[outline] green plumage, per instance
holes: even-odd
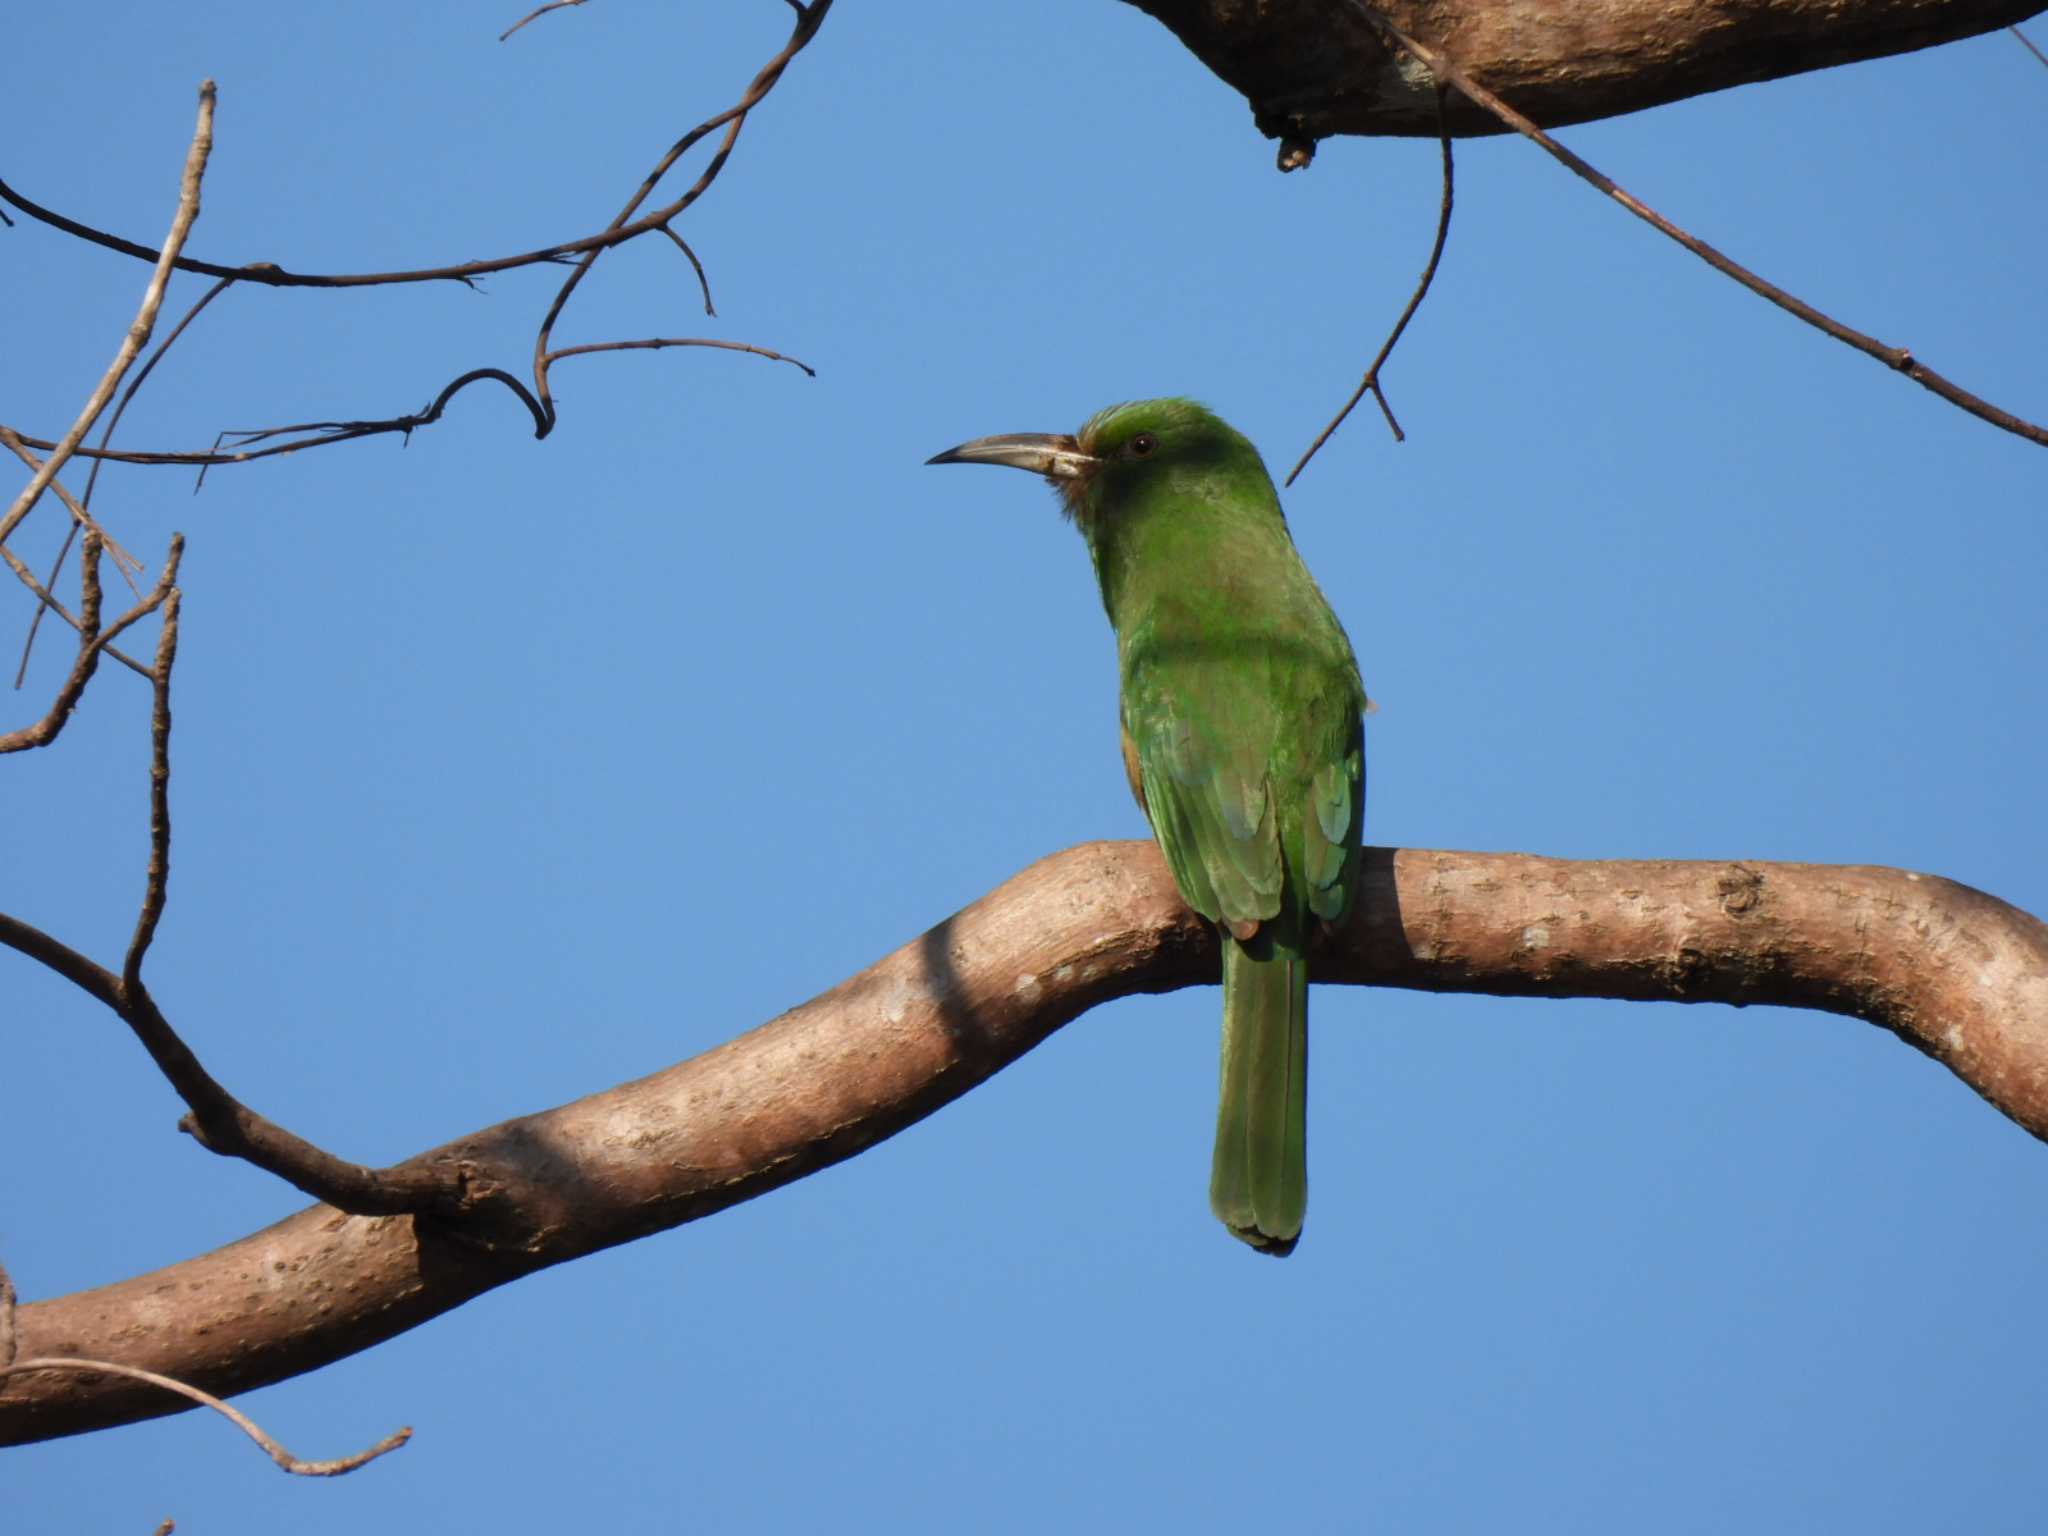
[[[1349,642],[1295,549],[1270,478],[1252,443],[1199,405],[1171,398],[1116,406],[1093,417],[1075,437],[986,438],[941,455],[938,461],[1003,462],[1052,477],[1087,542],[1118,645],[1125,766],[1184,900],[1220,928],[1224,1000],[1220,1098],[1211,1185],[1211,1208],[1235,1235],[1259,1250],[1283,1256],[1295,1246],[1306,1203],[1307,948],[1316,923],[1342,920],[1356,892],[1364,792],[1361,714],[1367,703]]]

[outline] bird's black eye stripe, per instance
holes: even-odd
[[[1156,437],[1151,432],[1140,432],[1132,438],[1129,445],[1131,453],[1138,457],[1149,456],[1155,449],[1157,445]]]

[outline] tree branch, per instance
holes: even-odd
[[[1547,128],[1615,116],[1722,89],[1925,48],[2007,27],[2043,9],[2040,0],[1603,0],[1382,0],[1378,8],[1404,31],[1436,42],[1533,120]],[[1354,14],[1321,0],[1127,0],[1168,27],[1201,62],[1247,99],[1261,134],[1299,143],[1340,135],[1435,137],[1437,122],[1430,75],[1403,61]],[[1477,104],[1454,100],[1448,109],[1454,136],[1497,134],[1501,125]]]
[[[24,1356],[89,1355],[171,1375],[221,1395],[275,1382],[369,1347],[523,1274],[705,1216],[852,1156],[965,1093],[1089,1008],[1115,997],[1215,981],[1214,938],[1183,906],[1152,843],[1087,844],[1042,861],[862,973],[748,1034],[653,1076],[472,1134],[400,1167],[461,1171],[471,1198],[456,1227],[419,1217],[347,1217],[317,1206],[215,1252],[149,1275],[20,1308],[18,1326]],[[1319,980],[1447,992],[1792,1005],[1874,1022],[1947,1066],[2030,1133],[2048,1140],[2048,926],[1992,897],[1940,878],[1880,868],[1790,864],[1555,860],[1523,855],[1369,849],[1358,914],[1313,957]],[[49,1439],[176,1410],[156,1390],[106,1377],[38,1375],[0,1385],[0,1444]]]

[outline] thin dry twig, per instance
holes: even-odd
[[[486,379],[497,381],[513,392],[528,409],[535,422],[535,438],[546,438],[551,425],[526,385],[503,369],[487,367],[475,369],[450,382],[424,410],[390,419],[340,422],[316,422],[260,429],[228,429],[217,435],[214,453],[149,455],[143,458],[131,455],[109,455],[135,462],[196,464],[202,467],[199,483],[203,483],[205,469],[218,464],[244,462],[296,452],[302,449],[376,435],[396,433],[408,438],[413,430],[439,420],[451,399],[468,385]],[[315,436],[252,451],[220,451],[219,444],[232,436],[247,445],[294,433],[311,433]]]
[[[110,642],[142,618],[175,598],[175,578],[183,547],[182,537],[174,534],[164,573],[155,588],[103,632],[100,627],[102,597],[98,571],[101,535],[88,530],[81,565],[81,613],[75,621],[59,607],[60,615],[77,625],[81,643],[72,668],[45,715],[39,721],[0,735],[0,754],[47,746],[59,736],[96,669],[100,655],[109,650]],[[0,548],[0,553],[28,582],[35,583],[11,552]]]
[[[706,315],[715,318],[716,312],[712,299],[705,269],[691,246],[669,225],[664,224],[660,229],[681,251],[691,265],[699,281]]]
[[[79,622],[4,544],[0,544],[0,558],[37,597],[39,608],[53,611],[75,630]],[[75,529],[90,522],[83,505],[73,498],[60,480],[53,480],[48,488],[72,514],[71,529]],[[17,434],[0,424],[0,446],[5,446],[33,469],[39,468],[40,462]],[[147,677],[150,669],[117,648],[109,646],[105,652],[141,676]],[[79,454],[86,454],[91,450],[80,448]]]
[[[168,791],[170,774],[169,753],[171,726],[170,685],[178,642],[181,593],[173,586],[165,605],[153,675],[152,738],[150,781],[150,851],[146,871],[145,896],[123,965],[122,984],[125,993],[140,991],[142,963],[154,936],[167,901],[171,828]]]
[[[2007,28],[2015,37],[2044,67],[2048,67],[2048,56],[2023,33],[2018,26],[2015,25]]]
[[[575,351],[551,352],[548,339],[567,301],[599,253],[658,229],[681,248],[697,273],[708,313],[713,313],[707,277],[695,253],[668,225],[701,197],[722,171],[746,116],[775,87],[790,61],[810,44],[831,8],[832,0],[788,1],[797,19],[789,40],[757,73],[739,101],[696,126],[675,143],[642,182],[621,213],[599,234],[511,256],[436,268],[364,274],[303,274],[264,261],[233,267],[179,257],[177,269],[281,287],[354,287],[451,280],[474,286],[476,277],[542,263],[564,263],[574,267],[544,315],[534,348],[535,388],[531,392],[501,369],[474,369],[446,387],[427,411],[394,418],[310,423],[220,434],[213,452],[141,452],[77,447],[78,456],[131,464],[210,466],[245,462],[374,435],[409,432],[437,420],[449,397],[478,378],[493,378],[513,389],[535,418],[537,439],[550,435],[556,414],[547,376],[549,359]],[[701,176],[675,200],[637,218],[632,217],[680,157],[722,127],[726,131]],[[92,228],[34,203],[0,180],[0,199],[75,237],[130,255],[154,254],[133,242]],[[221,442],[238,436],[245,444],[296,434],[312,435],[250,451],[221,450]],[[724,349],[780,356],[739,343],[714,343]],[[54,444],[20,433],[20,442],[48,451]]]
[[[1748,269],[1657,213],[1475,80],[1443,52],[1416,41],[1365,0],[1347,0],[1351,7],[1393,48],[1404,49],[1425,65],[1438,80],[1454,86],[1466,97],[1544,149],[1575,174],[1724,275],[1833,338],[1907,376],[1944,399],[1984,421],[2037,444],[2048,447],[2048,430],[1990,404],[1918,361],[1907,347],[1892,347],[1839,322]]]
[[[653,168],[613,221],[610,230],[638,227],[663,227],[702,196],[722,171],[750,111],[773,90],[790,62],[808,45],[829,12],[833,0],[812,0],[808,5],[788,0],[796,18],[785,46],[759,70],[739,102],[697,125],[676,142]],[[534,390],[551,425],[556,416],[549,376],[552,331],[566,304],[605,247],[595,245],[576,261],[541,321],[534,345]],[[722,127],[726,131],[697,180],[676,201],[636,221],[632,216],[685,153]]]
[[[44,490],[76,449],[111,398],[130,365],[149,340],[172,270],[199,211],[201,182],[212,145],[212,130],[216,91],[213,80],[205,80],[200,86],[197,124],[183,168],[179,200],[169,234],[162,247],[139,310],[114,359],[70,430],[54,447],[0,522],[0,541],[4,541],[39,500]]]
[[[352,288],[450,281],[474,288],[476,278],[535,265],[559,262],[584,251],[624,243],[653,226],[646,220],[632,226],[501,257],[433,267],[364,273],[299,273],[267,261],[230,265],[181,256],[174,264],[177,270],[218,278],[233,277],[276,288]],[[154,260],[158,252],[153,248],[84,224],[37,203],[0,179],[0,199],[38,221],[81,240],[131,257]]]
[[[102,431],[99,447],[105,449],[130,403],[167,352],[193,322],[235,279],[220,279],[190,308],[128,383]],[[45,584],[54,588],[76,533],[81,526],[105,532],[88,514],[104,458],[94,458],[79,504],[81,513],[74,516]],[[25,637],[14,685],[17,690],[23,686],[32,651],[47,606],[39,603],[31,618]],[[106,544],[131,588],[136,591],[134,577],[142,566],[109,537]]]
[[[107,1361],[66,1357],[39,1357],[0,1366],[0,1378],[40,1371],[85,1373],[116,1376],[156,1386],[220,1413],[257,1444],[281,1470],[294,1475],[320,1477],[344,1475],[402,1446],[411,1439],[413,1430],[407,1425],[363,1451],[332,1460],[307,1461],[292,1454],[245,1415],[226,1402],[182,1381],[147,1370]]]
[[[1300,458],[1285,479],[1284,486],[1291,486],[1309,462],[1340,426],[1367,392],[1373,393],[1398,443],[1406,439],[1380,387],[1379,373],[1430,288],[1446,244],[1453,209],[1454,165],[1452,142],[1444,111],[1444,86],[1436,86],[1436,95],[1442,170],[1440,210],[1433,244],[1423,272],[1399,318],[1362,378],[1358,387]]]
[[[802,370],[807,376],[816,377],[816,370],[800,360],[765,348],[725,340],[698,338],[652,338],[600,343],[583,344],[557,349],[546,355],[549,363],[566,357],[624,350],[656,350],[674,347],[705,347],[735,351],[790,364]]]
[[[102,1361],[68,1357],[43,1357],[22,1361],[16,1359],[16,1290],[4,1265],[0,1265],[0,1378],[39,1371],[82,1372],[117,1376],[154,1385],[221,1413],[244,1432],[285,1472],[305,1476],[333,1476],[345,1474],[407,1443],[413,1434],[409,1425],[362,1452],[335,1460],[309,1461],[294,1456],[246,1416],[219,1399],[191,1385],[145,1369]],[[173,1527],[167,1519],[157,1528],[159,1536]]]
[[[548,0],[548,3],[542,5],[530,12],[498,36],[501,43],[542,15],[552,11],[585,4],[585,0]]]

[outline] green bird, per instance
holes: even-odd
[[[1307,952],[1316,921],[1338,923],[1357,897],[1364,795],[1362,713],[1369,707],[1349,640],[1295,549],[1272,482],[1253,443],[1202,406],[1181,398],[1117,404],[1093,416],[1075,435],[1007,434],[962,443],[927,462],[1004,464],[1046,476],[1085,538],[1119,650],[1122,751],[1126,773],[1185,902],[1220,929],[1224,999],[1219,1106],[1210,1193],[1212,1210],[1234,1235],[1259,1251],[1283,1257],[1297,1244],[1306,1206]]]

